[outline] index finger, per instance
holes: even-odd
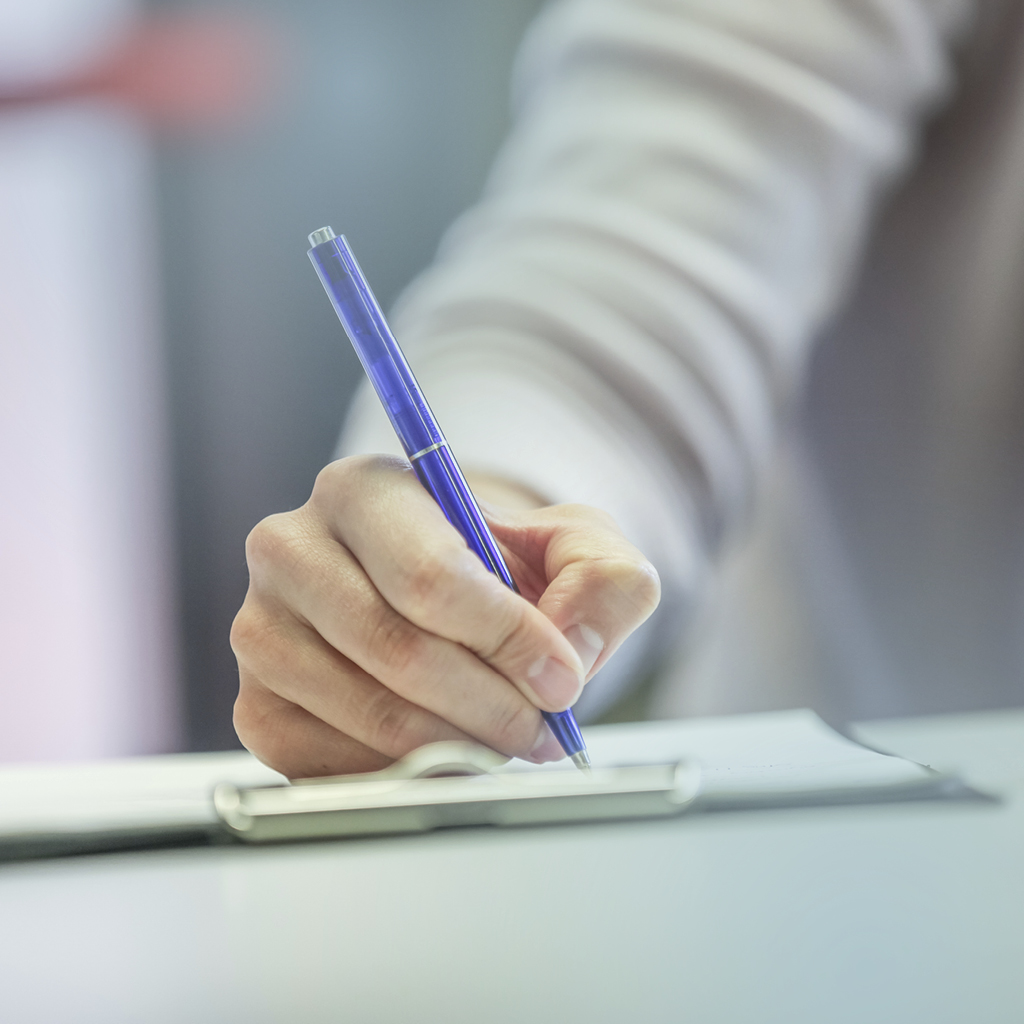
[[[544,614],[490,573],[449,523],[405,462],[368,456],[334,464],[318,478],[312,502],[338,540],[350,550],[382,596],[400,614],[424,630],[465,646],[520,689],[533,704],[544,711],[561,711],[574,703],[582,688],[585,672],[576,650]]]

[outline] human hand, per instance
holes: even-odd
[[[563,755],[539,714],[571,707],[585,684],[629,634],[653,612],[661,593],[656,571],[604,512],[578,505],[512,509],[485,505],[484,512],[522,593],[518,596],[502,584],[466,546],[404,460],[381,456],[358,456],[337,461],[320,472],[309,501],[296,511],[271,516],[256,526],[246,543],[251,585],[232,628],[231,642],[239,663],[240,685],[234,716],[239,739],[261,760],[292,778],[376,770],[424,743],[445,739],[474,739],[504,754],[536,761],[555,760]],[[496,481],[477,488],[504,500],[529,497],[515,486]]]

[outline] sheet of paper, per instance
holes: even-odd
[[[930,769],[905,759],[876,752],[838,734],[809,709],[715,718],[654,722],[597,727],[586,730],[588,748],[595,766],[668,763],[686,758],[698,760],[704,773],[703,792],[724,804],[732,798],[746,802],[761,798],[767,805],[782,795],[816,797],[837,792],[860,793],[877,790],[898,790],[932,783],[937,777]],[[509,770],[539,770],[534,766],[514,761]],[[566,770],[576,770],[570,765],[560,764]]]

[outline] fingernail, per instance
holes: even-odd
[[[604,649],[604,642],[598,633],[587,625],[577,624],[568,629],[564,634],[579,656],[584,668],[584,672],[589,674]]]
[[[566,756],[564,751],[546,725],[543,725],[536,743],[526,759],[537,764],[560,760]]]
[[[553,657],[546,657],[540,659],[531,666],[527,674],[529,685],[544,704],[559,709],[568,707],[575,701],[582,689],[583,679],[565,664]]]

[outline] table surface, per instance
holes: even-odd
[[[512,1022],[759,1024],[898,1022],[1021,1024],[1024,1012],[1024,711],[865,724],[862,739],[937,767],[960,769],[973,784],[1003,796],[1002,803],[930,803],[698,815],[668,821],[510,830],[475,829],[408,837],[255,849],[227,847],[86,857],[0,866],[0,1019],[11,1024],[277,1022],[382,1024]]]

